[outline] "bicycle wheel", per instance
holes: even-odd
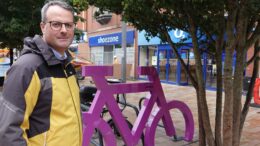
[[[139,109],[140,111],[146,99],[146,97],[142,97],[142,99],[141,97],[138,103]]]
[[[119,105],[121,111],[123,111],[126,107],[126,101],[125,94],[117,94],[116,96],[116,100]]]
[[[93,121],[96,123],[93,123],[93,122],[83,126],[83,146],[86,146],[90,144],[91,143],[91,139],[96,131],[98,131],[98,133],[99,145],[100,143],[110,146],[116,146],[116,139],[114,135],[113,134],[112,130],[106,121],[100,118],[100,119]],[[101,142],[100,139],[104,141]]]
[[[115,124],[113,120],[114,119],[109,119],[107,122],[112,129],[112,130],[116,136],[120,137],[121,136],[118,130],[118,129]],[[131,122],[126,119],[124,120],[126,121],[129,128],[132,129],[133,126]]]
[[[169,112],[174,109],[175,109],[179,110],[182,115],[184,119],[185,126],[184,137],[181,139],[186,141],[190,141],[193,139],[194,131],[194,122],[193,117],[191,111],[188,106],[184,103],[183,102],[174,100],[175,101],[170,101],[167,105],[162,107],[164,109],[160,109],[154,117],[150,124],[147,124],[146,130],[145,133],[145,142],[146,146],[154,146],[155,144],[155,135],[157,130],[159,131],[163,131],[157,129],[159,124],[160,120],[164,118],[165,111],[169,111]],[[169,129],[164,122],[164,131],[166,132],[167,136],[173,136],[175,139],[177,136],[174,125],[173,124],[173,129]],[[171,119],[173,119],[172,116],[175,112],[172,112],[171,115]],[[172,124],[174,123],[168,122],[165,123],[168,124]]]
[[[115,124],[113,120],[114,119],[110,119],[110,121],[109,119],[107,123],[109,124],[113,131],[116,136],[121,137],[120,132],[119,133],[118,129]],[[132,129],[133,128],[133,124],[129,121],[126,119],[125,119],[129,128]],[[144,135],[142,132],[141,138],[143,146],[145,145],[144,142]]]

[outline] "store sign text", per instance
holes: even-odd
[[[100,37],[99,36],[98,41],[99,45],[101,43],[106,43],[119,42],[119,37],[117,36],[113,36],[109,37]]]
[[[119,33],[107,34],[98,36],[90,37],[89,38],[89,45],[90,47],[95,46],[112,45],[121,44],[122,42],[122,34],[121,32]],[[126,40],[127,44],[133,44],[134,40],[134,31],[127,31],[126,36]]]
[[[175,37],[179,39],[181,39],[185,38],[184,31],[177,29],[175,29],[174,34]]]

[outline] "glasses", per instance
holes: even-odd
[[[69,30],[67,31],[72,30],[75,28],[75,23],[74,22],[70,22],[64,23],[56,21],[50,21],[46,23],[50,23],[50,27],[54,30],[56,31],[60,31],[63,25],[65,26],[66,30]]]

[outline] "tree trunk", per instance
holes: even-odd
[[[190,26],[190,33],[192,38],[192,42],[194,50],[195,61],[196,69],[196,75],[198,83],[198,90],[196,90],[198,98],[198,103],[201,108],[199,108],[199,109],[202,114],[203,131],[204,130],[205,130],[206,138],[206,140],[209,146],[214,146],[215,144],[215,142],[211,127],[209,115],[207,102],[206,100],[205,83],[203,78],[201,56],[198,43],[196,27],[191,16],[188,16],[188,18]]]
[[[224,74],[224,91],[225,93],[223,117],[223,145],[226,146],[232,146],[233,131],[233,70],[232,65],[234,49],[236,46],[236,40],[234,36],[234,31],[237,13],[237,9],[234,1],[230,0],[229,2],[228,0],[228,9],[227,26],[226,31],[227,35],[227,39],[226,41],[227,43],[225,51],[225,55]]]
[[[233,96],[232,71],[232,53],[230,50],[226,50],[225,60],[224,71],[224,88],[225,94],[223,119],[223,144],[228,146],[232,146],[232,136],[233,118]]]
[[[224,37],[223,38],[223,33],[220,33],[220,35],[217,41],[216,42],[216,52],[215,59],[216,57],[217,75],[217,83],[216,100],[216,108],[215,125],[215,145],[218,146],[222,146],[222,136],[221,132],[222,120],[222,91],[223,87],[222,78],[222,52]]]
[[[234,99],[233,110],[233,146],[239,146],[239,128],[238,128],[240,125],[241,107],[242,88],[243,80],[243,69],[244,71],[243,65],[244,67],[244,61],[243,61],[245,57],[244,53],[240,52],[242,53],[237,52],[236,71],[235,69],[234,79],[233,98]]]
[[[201,95],[199,95],[197,90],[196,89],[197,101],[198,115],[199,131],[199,146],[206,146],[206,139],[205,130],[203,126],[202,114],[202,110],[200,104],[198,104],[199,102],[199,96]]]
[[[239,130],[240,125],[241,107],[242,107],[241,103],[242,93],[243,79],[243,75],[244,69],[246,62],[246,56],[247,48],[245,48],[246,40],[246,36],[248,21],[248,17],[246,14],[246,8],[245,4],[241,4],[238,15],[237,30],[240,30],[237,32],[238,44],[236,50],[236,61],[234,77],[233,84],[233,97],[234,101],[233,108],[233,139],[232,137],[233,142],[233,146],[239,146],[240,141]]]

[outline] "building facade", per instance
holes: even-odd
[[[78,24],[78,28],[86,32],[78,46],[80,54],[92,62],[97,65],[114,65],[115,70],[114,71],[116,77],[120,79],[121,65],[123,55],[122,42],[122,27],[121,16],[109,13],[106,13],[98,17],[95,16],[95,12],[99,9],[91,7],[80,15],[88,21]],[[174,54],[169,44],[162,44],[160,39],[156,37],[150,39],[148,42],[145,37],[145,31],[137,31],[134,27],[127,25],[126,41],[127,45],[126,51],[127,69],[127,77],[137,78],[136,69],[139,66],[154,66],[158,72],[162,82],[171,83],[181,85],[187,85],[191,83],[189,80],[188,76],[185,72],[180,63]],[[203,76],[208,88],[216,88],[216,63],[213,56],[206,53],[202,53]],[[191,39],[187,39],[184,46],[178,48],[178,51],[182,58],[187,64],[192,74],[195,74],[195,62],[192,43]],[[178,42],[181,38],[186,38],[188,34],[180,30],[174,30],[169,33],[174,42]],[[252,77],[252,71],[253,65],[248,65],[243,75],[248,77]],[[247,56],[248,60],[253,54],[254,47],[251,47],[248,52]],[[236,55],[234,53],[233,66],[234,68],[235,66]],[[222,61],[224,64],[225,53],[222,54]],[[116,57],[116,64],[113,63]]]
[[[82,17],[86,19],[86,22],[78,24],[78,28],[87,32],[87,40],[79,43],[78,47],[79,51],[79,54],[92,62],[97,65],[114,65],[114,75],[117,79],[121,77],[121,65],[122,59],[124,55],[124,50],[122,47],[122,27],[121,16],[119,15],[109,13],[105,13],[99,16],[95,16],[95,12],[99,9],[94,7],[89,7],[89,9],[81,14]],[[137,50],[137,37],[135,28],[131,26],[127,25],[126,34],[126,60],[127,78],[136,78],[137,58],[136,58],[138,54]],[[116,62],[113,60],[117,60]]]
[[[147,41],[145,37],[145,30],[138,33],[139,58],[138,62],[140,66],[154,66],[157,70],[161,81],[167,83],[182,85],[186,85],[191,84],[187,74],[182,67],[180,62],[177,58],[173,52],[173,50],[169,44],[162,44],[160,38],[154,37]],[[195,74],[195,60],[193,51],[192,40],[189,38],[187,33],[181,30],[176,29],[169,32],[169,34],[173,42],[176,43],[181,41],[181,39],[186,39],[186,40],[181,47],[177,47],[178,52],[182,58],[189,68],[191,74]],[[204,67],[203,72],[205,79],[212,78],[209,82],[210,85],[215,81],[215,77],[211,67],[213,63],[207,55],[204,52],[202,55],[202,62]],[[202,47],[204,46],[199,46]]]

